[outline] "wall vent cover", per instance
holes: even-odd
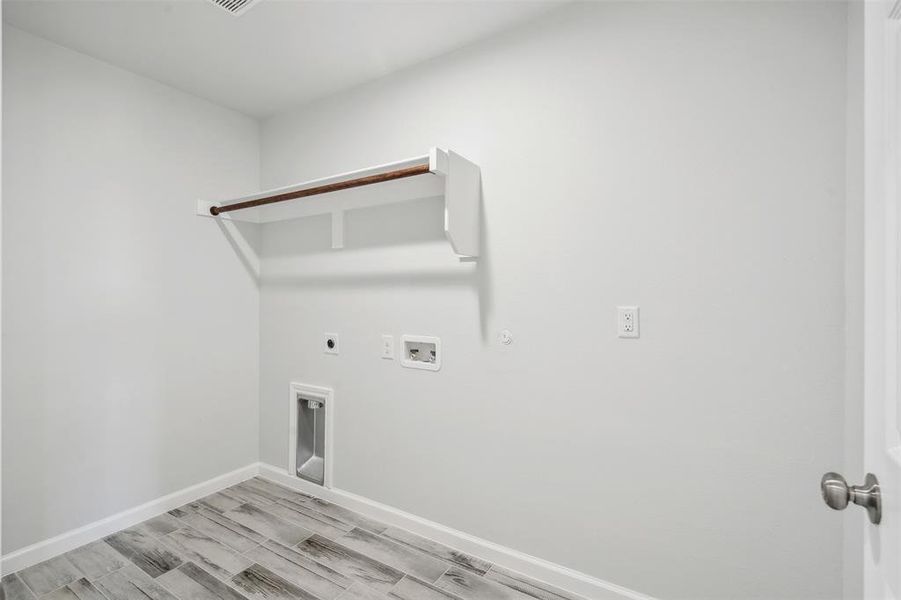
[[[247,11],[252,5],[256,4],[259,0],[208,0],[213,4],[234,15],[240,15]]]

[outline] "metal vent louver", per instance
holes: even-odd
[[[234,15],[239,15],[245,12],[254,4],[260,0],[208,0],[213,4]]]

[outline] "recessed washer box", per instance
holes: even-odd
[[[440,338],[428,336],[408,335],[403,335],[401,339],[402,352],[401,361],[402,366],[409,368],[414,368],[435,371],[439,370],[441,365],[441,345]]]

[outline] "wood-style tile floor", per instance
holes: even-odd
[[[318,498],[305,495],[258,478],[237,485],[2,579],[0,600],[483,600],[572,600],[576,597],[401,529],[388,526]]]

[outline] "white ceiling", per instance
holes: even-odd
[[[555,6],[554,1],[464,1],[348,2],[340,1],[262,0],[241,16],[234,16],[204,0],[3,0],[3,19],[9,24],[78,51],[253,116],[262,117],[438,56],[524,22]]]

